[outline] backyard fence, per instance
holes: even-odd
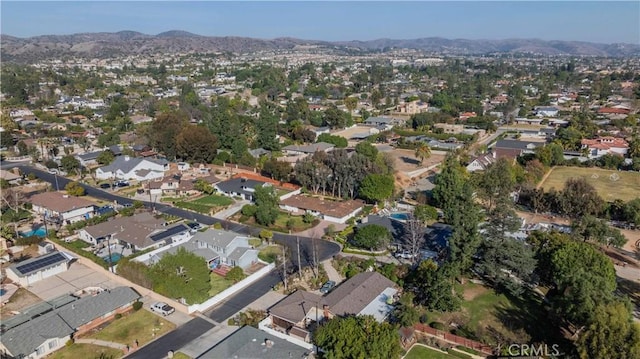
[[[449,342],[453,343],[487,354],[493,354],[493,350],[494,348],[488,345],[472,340],[433,328],[423,324],[418,323],[414,325],[415,330],[443,340]]]

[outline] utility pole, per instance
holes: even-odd
[[[286,255],[286,248],[284,244],[283,245],[283,282],[285,291],[288,291],[287,274]]]
[[[56,185],[56,191],[59,191],[59,186],[57,177],[57,173],[54,172],[54,176]]]
[[[300,244],[300,240],[298,236],[296,236],[297,246],[297,252],[298,268],[299,278],[302,279],[302,268],[301,263]]]

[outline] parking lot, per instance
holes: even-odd
[[[50,300],[59,296],[79,291],[88,287],[100,287],[106,289],[110,289],[122,285],[108,278],[107,275],[97,272],[77,262],[73,262],[68,271],[56,275],[37,282],[26,288],[31,292],[43,300]]]

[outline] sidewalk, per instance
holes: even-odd
[[[112,342],[95,339],[75,339],[74,343],[89,344],[108,347],[109,347],[121,350],[125,352],[127,351],[127,346],[119,343]]]

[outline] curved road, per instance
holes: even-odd
[[[197,317],[157,340],[130,354],[126,358],[164,358],[169,350],[177,350],[203,334],[215,326],[211,323]],[[204,313],[207,317],[219,323],[224,321],[272,289],[272,287],[282,280],[281,270],[276,269],[215,307]],[[288,268],[288,272],[295,272],[297,268],[297,240],[300,239],[300,256],[302,265],[307,266],[313,263],[313,246],[316,248],[318,263],[331,257],[340,252],[340,246],[335,243],[320,239],[314,239],[307,237],[300,237],[275,232],[273,239],[276,243],[284,244],[289,247],[291,256],[291,263]],[[142,201],[149,209],[153,205],[157,211],[208,225],[221,223],[223,228],[234,232],[256,236],[261,229],[229,221],[217,219],[209,216],[162,204]],[[34,173],[37,177],[61,189],[65,187],[71,181],[64,177],[54,175],[26,164],[18,164],[3,162],[2,168],[20,167],[24,174]],[[120,204],[128,204],[134,202],[130,199],[86,185],[82,184],[88,195],[108,201],[116,201]]]

